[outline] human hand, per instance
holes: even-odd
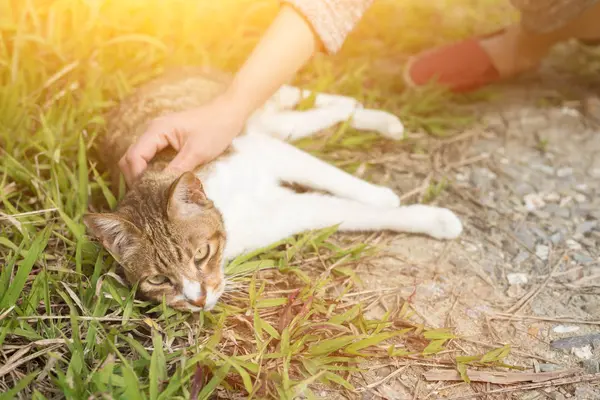
[[[127,151],[119,161],[119,166],[129,187],[145,169],[152,158],[159,152],[170,145],[179,153],[168,166],[167,170],[182,172],[191,170],[199,165],[210,161],[219,156],[242,130],[246,118],[244,112],[236,112],[236,107],[231,101],[224,97],[220,97],[201,107],[165,115],[155,119],[150,123],[145,133]]]

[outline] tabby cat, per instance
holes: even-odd
[[[353,98],[330,94],[315,94],[313,108],[303,111],[294,111],[294,106],[312,93],[286,84],[249,119],[243,133],[234,140],[228,151],[211,163],[177,176],[162,171],[175,154],[171,148],[158,154],[144,173],[129,189],[113,213],[88,213],[83,219],[89,231],[121,264],[130,283],[139,282],[139,294],[151,301],[165,301],[175,309],[194,311],[213,308],[224,291],[224,264],[234,257],[307,230],[319,229],[339,224],[339,231],[364,231],[387,230],[425,234],[438,239],[453,239],[461,234],[462,224],[455,214],[446,209],[423,205],[400,206],[400,199],[392,190],[363,181],[293,146],[287,142],[312,135],[338,123],[349,120],[352,128],[375,131],[390,139],[400,139],[403,135],[403,126],[397,117],[384,111],[365,108]],[[117,163],[128,147],[141,135],[152,120],[166,113],[200,106],[224,91],[230,77],[218,71],[192,68],[164,75],[140,87],[108,114],[106,137],[101,152],[114,177],[119,175]],[[308,193],[298,193],[283,183],[296,184],[316,190]]]

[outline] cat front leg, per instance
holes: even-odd
[[[264,247],[293,235],[310,230],[321,229],[339,224],[339,231],[392,231],[427,235],[437,239],[454,239],[462,233],[462,223],[456,215],[448,209],[423,205],[414,205],[391,208],[374,207],[350,200],[312,193],[306,194],[297,194],[287,190],[274,196],[272,201],[256,204],[250,217],[233,222],[228,228],[228,242],[226,250],[227,256],[232,258],[243,253]]]
[[[378,207],[396,207],[400,205],[400,198],[389,188],[371,183],[354,176],[326,162],[287,143],[268,137],[254,137],[252,144],[255,148],[254,152],[263,152],[262,162],[266,163],[265,169],[271,172],[277,180],[298,184],[315,190],[326,191],[336,196],[357,201],[366,204]]]
[[[315,108],[304,111],[294,111],[289,109],[291,104],[295,104],[303,95],[299,89],[292,87],[282,87],[276,96],[269,100],[263,109],[252,116],[247,123],[248,132],[263,133],[289,142],[314,135],[341,122],[350,121],[350,126],[358,130],[375,131],[387,138],[394,140],[402,139],[404,133],[404,126],[398,117],[386,111],[373,109],[366,109],[357,101],[350,97],[327,94],[316,94]]]
[[[319,108],[333,106],[343,107],[355,109],[364,107],[357,99],[352,97],[341,95],[325,93],[318,93],[307,89],[303,89],[289,85],[283,85],[268,101],[272,110],[281,111],[290,110],[298,105],[304,99],[314,96],[314,107]]]

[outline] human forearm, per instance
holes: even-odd
[[[237,73],[225,95],[231,104],[236,108],[235,112],[243,119],[247,119],[254,111],[267,101],[270,96],[282,85],[289,81],[299,69],[307,63],[317,48],[318,40],[311,29],[310,25],[292,8],[284,5],[279,13],[249,57]]]

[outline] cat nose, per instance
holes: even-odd
[[[197,307],[203,308],[205,305],[206,300],[206,296],[201,296],[193,300],[192,299],[188,300],[189,303]]]

